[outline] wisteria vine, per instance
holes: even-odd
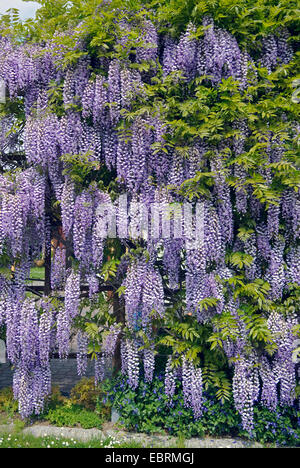
[[[202,23],[203,34],[198,38],[196,25],[190,22],[178,38],[160,32],[148,18],[138,27],[143,40],[124,58],[96,58],[89,55],[84,41],[78,41],[77,48],[82,54],[75,65],[61,66],[65,49],[57,50],[56,37],[45,44],[17,43],[0,33],[0,79],[4,80],[10,101],[22,96],[25,116],[23,134],[27,168],[10,175],[0,173],[0,254],[10,257],[9,277],[0,274],[0,324],[6,325],[7,356],[15,367],[14,390],[23,418],[42,411],[45,398],[51,389],[50,353],[57,349],[61,358],[68,357],[73,323],[79,314],[82,286],[88,284],[90,300],[98,292],[108,229],[108,216],[114,212],[118,225],[124,227],[124,218],[129,228],[121,239],[136,241],[145,250],[127,258],[122,280],[125,319],[123,324],[110,325],[103,336],[102,347],[95,360],[95,382],[103,381],[107,358],[112,358],[120,344],[122,369],[133,389],[137,389],[142,372],[147,382],[152,382],[155,370],[155,337],[154,320],[164,320],[167,307],[167,296],[185,287],[185,310],[203,326],[226,311],[237,324],[238,336],[224,340],[223,348],[233,367],[233,394],[236,408],[240,412],[244,429],[253,431],[253,405],[258,401],[274,411],[277,405],[293,405],[295,400],[296,364],[292,358],[295,337],[293,333],[300,321],[296,313],[264,313],[274,348],[273,355],[249,348],[250,332],[243,321],[239,302],[233,291],[224,287],[234,275],[235,254],[243,252],[245,279],[249,284],[258,278],[269,284],[266,301],[281,302],[291,283],[299,285],[299,263],[300,205],[299,192],[287,186],[274,203],[265,205],[255,196],[246,167],[240,162],[253,132],[245,119],[236,120],[227,139],[213,144],[205,133],[197,135],[183,150],[167,142],[175,134],[161,105],[152,112],[135,112],[139,102],[146,103],[152,76],[180,85],[185,90],[201,77],[216,94],[224,81],[232,79],[241,94],[257,81],[257,67],[264,67],[270,76],[278,65],[289,65],[294,55],[287,30],[265,37],[258,57],[253,58],[239,46],[237,39],[205,16]],[[156,233],[148,229],[152,216],[142,208],[157,206],[157,217],[166,224],[165,207],[185,200],[178,189],[200,173],[214,181],[200,193],[203,221],[203,235],[200,242],[191,244],[196,231],[192,223],[181,239],[174,236],[175,214],[170,220],[170,235],[166,239],[160,227]],[[63,291],[64,302],[56,307],[52,306],[51,297],[34,300],[24,297],[32,261],[43,253],[51,232],[46,204],[50,184],[52,197],[59,204],[64,243],[53,254],[51,270],[51,290]],[[182,382],[185,405],[192,410],[196,419],[202,416],[203,377],[201,368],[183,354],[179,376],[169,356],[165,372],[165,391],[172,405],[177,379]],[[114,172],[119,187],[128,194],[129,206],[127,214],[95,180],[82,187],[70,172],[69,161],[73,157],[86,162],[95,172],[104,167]],[[285,142],[270,131],[265,131],[261,144],[265,146],[266,163],[260,169],[261,184],[271,188],[275,170],[286,155]],[[78,374],[83,375],[87,367],[89,335],[81,329],[78,336]],[[0,117],[0,151],[14,147],[16,141],[6,132],[13,122]],[[123,19],[118,47],[124,47],[133,25]],[[61,88],[59,113],[51,97],[54,82]],[[238,231],[240,220],[250,216],[253,222],[246,233]],[[198,305],[209,298],[216,298],[206,308]],[[233,162],[228,166],[225,156],[230,153]],[[150,68],[141,67],[146,61]],[[141,337],[145,334],[147,347]]]

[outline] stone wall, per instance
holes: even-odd
[[[8,387],[12,385],[12,372],[10,367],[9,364],[0,364],[0,389],[6,387]]]
[[[72,388],[82,379],[77,374],[77,366],[76,359],[61,360],[57,359],[53,359],[51,362],[52,380],[52,384],[58,386],[63,394],[68,394]],[[12,385],[12,381],[13,373],[9,364],[0,364],[0,388],[8,387]],[[88,360],[88,367],[86,375],[88,377],[94,377],[94,362]]]

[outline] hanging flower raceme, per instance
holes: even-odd
[[[158,35],[155,27],[151,21],[145,20],[142,26],[142,30],[141,37],[143,41],[143,45],[141,47],[137,47],[136,52],[136,59],[138,63],[151,60],[155,61],[157,57],[158,47]]]
[[[103,354],[97,353],[97,356],[95,360],[95,386],[96,386],[103,381],[105,377],[106,363],[105,358]]]
[[[39,321],[39,328],[38,332],[39,340],[38,338],[39,346],[39,359],[41,366],[45,368],[49,366],[49,357],[51,352],[56,345],[55,326],[55,310],[50,301],[46,299],[42,300],[40,305],[41,309],[41,313]]]
[[[283,291],[285,285],[285,276],[283,260],[283,254],[285,245],[283,240],[278,237],[275,242],[273,247],[268,270],[266,274],[266,280],[270,283],[271,289],[270,295],[273,300],[281,299]]]
[[[142,313],[142,321],[144,329],[147,329],[150,325],[150,314],[155,313],[157,317],[163,318],[165,310],[164,303],[164,292],[162,280],[161,276],[158,270],[149,262],[147,266],[146,275],[144,281],[143,289],[142,294],[142,302],[143,306]]]
[[[17,368],[14,374],[13,383],[14,397],[19,401],[19,413],[24,418],[28,417],[35,413],[38,415],[42,413],[44,409],[44,400],[51,392],[51,372],[49,367],[45,368],[37,367],[31,373],[28,369],[20,367],[22,368]]]
[[[84,249],[86,242],[87,236],[87,232],[91,230],[92,226],[93,218],[93,205],[92,194],[85,191],[78,195],[75,201],[74,210],[74,226],[73,231],[74,249],[75,255],[78,260],[82,260],[83,256],[87,254]]]
[[[110,63],[108,75],[108,96],[110,104],[110,110],[109,108],[110,118],[111,123],[114,127],[118,122],[120,117],[121,103],[121,91],[120,68],[120,64],[116,59]]]
[[[57,319],[57,341],[59,352],[59,357],[62,359],[66,359],[69,353],[70,344],[71,326],[71,321],[69,316],[66,311],[65,307],[61,307],[58,314]]]
[[[173,240],[166,240],[164,243],[164,255],[163,259],[164,267],[167,273],[169,284],[170,289],[174,289],[175,290],[179,288],[179,281],[181,258],[181,254],[183,243],[181,239],[175,239]]]
[[[299,267],[300,263],[300,246],[294,246],[296,247],[292,247],[290,251],[287,255],[287,265],[286,280],[287,284],[289,282],[300,284],[300,271]]]
[[[241,416],[242,420],[243,428],[250,433],[252,433],[254,426],[254,404],[259,398],[260,387],[258,373],[258,369],[255,365],[255,357],[250,355],[250,356],[241,355],[239,359],[235,362],[233,382],[233,393],[235,405]]]
[[[6,338],[7,356],[9,361],[16,365],[19,361],[21,352],[20,335],[21,311],[21,303],[12,295],[8,295],[3,298],[5,305],[5,316],[6,334]]]
[[[129,267],[125,281],[125,286],[126,290],[125,295],[126,319],[128,326],[134,331],[138,331],[141,327],[141,322],[142,312],[141,307],[142,299],[142,295],[144,280],[146,273],[146,266],[144,261],[140,261],[132,264]]]
[[[55,343],[52,338],[52,329],[54,326],[54,309],[49,301],[45,298],[36,302],[31,299],[26,299],[18,300],[15,296],[6,295],[1,298],[1,305],[7,330],[6,336],[7,354],[9,361],[14,364],[13,390],[15,398],[19,400],[19,409],[20,415],[24,418],[29,416],[34,413],[39,414],[43,411],[45,398],[51,391],[50,353],[54,350]]]
[[[38,173],[35,169],[32,168],[16,174],[14,180],[0,175],[0,253],[5,245],[14,257],[21,255],[26,255],[30,256],[30,249],[36,254],[42,248],[43,240],[45,216],[45,178]]]
[[[296,363],[293,357],[293,353],[295,346],[295,338],[293,330],[298,323],[296,315],[288,315],[286,319],[276,312],[272,312],[269,317],[267,322],[268,326],[274,337],[274,340],[278,348],[273,358],[273,367],[272,378],[275,377],[275,382],[280,384],[280,405],[292,405],[295,399],[296,381]]]
[[[132,70],[125,68],[123,68],[120,73],[121,87],[121,104],[123,109],[131,110],[131,104],[137,96],[141,95],[143,91],[143,85],[140,73],[138,71]]]
[[[67,316],[71,319],[78,315],[80,298],[80,271],[72,269],[68,276],[66,281],[65,292],[65,308]]]
[[[80,296],[81,292],[80,287],[80,280],[81,282],[80,273],[78,270],[71,269],[68,273],[65,288],[65,301],[64,305],[59,310],[57,317],[57,341],[59,350],[59,354],[60,358],[67,358],[69,352],[72,320],[79,314]]]
[[[67,70],[64,83],[63,95],[64,105],[66,109],[78,104],[78,100],[83,94],[86,88],[89,78],[89,59],[85,58],[80,58],[76,67]]]
[[[278,402],[277,393],[277,384],[276,375],[272,366],[267,358],[263,357],[260,364],[259,373],[260,377],[262,381],[262,389],[261,400],[262,404],[268,408],[273,411],[275,410]]]
[[[293,55],[293,51],[288,41],[289,35],[288,31],[286,29],[282,29],[277,37],[273,35],[270,35],[263,39],[263,45],[261,61],[261,65],[267,69],[270,74],[274,69],[278,63],[288,64],[292,59]]]
[[[137,331],[143,327],[148,332],[151,325],[151,315],[153,311],[158,316],[162,317],[164,313],[164,293],[162,279],[157,269],[153,266],[151,262],[147,264],[146,260],[142,258],[131,264],[128,271],[126,279],[124,284],[126,289],[125,294],[125,298],[126,320],[129,327],[132,331]]]
[[[144,369],[145,381],[149,383],[151,383],[153,379],[155,367],[155,355],[154,350],[150,348],[151,349],[145,349],[143,355],[144,353],[143,359],[144,365]]]
[[[187,30],[182,35],[179,41],[176,52],[176,69],[182,71],[185,77],[190,80],[195,76],[197,69],[197,61],[198,45],[197,40],[192,36],[196,34],[196,29],[194,25],[190,23],[187,27]]]
[[[83,191],[76,196],[73,183],[67,179],[62,193],[62,220],[64,236],[72,242],[76,259],[80,262],[80,268],[87,278],[93,278],[91,292],[95,289],[97,292],[97,281],[96,274],[102,265],[104,244],[106,239],[110,234],[110,228],[114,218],[113,214],[115,209],[109,196],[91,185],[88,189]]]
[[[187,360],[185,356],[182,359],[183,362],[182,367],[182,380],[184,399],[184,403],[187,408],[192,408],[195,419],[200,419],[202,412],[202,373],[201,369],[196,369],[193,364],[193,363]]]
[[[51,265],[51,287],[53,290],[58,289],[63,287],[65,281],[66,273],[66,250],[67,249],[58,247],[55,251],[53,259]]]
[[[6,316],[6,303],[4,299],[5,298],[0,298],[0,326],[3,326],[5,322]],[[3,288],[3,284],[0,283],[0,287],[1,285]]]
[[[70,233],[73,226],[74,220],[75,191],[74,184],[70,179],[66,178],[62,193],[61,203],[62,221],[63,232],[66,237],[68,237]]]
[[[46,50],[46,45],[43,47],[39,45],[26,43],[22,44],[14,43],[8,38],[2,37],[0,39],[1,44],[0,61],[0,79],[4,79],[11,98],[15,98],[20,93],[25,91],[30,92],[32,88],[48,85],[50,81],[56,78],[57,72],[54,62],[50,54]]]
[[[29,164],[40,165],[45,169],[56,163],[59,155],[59,143],[58,139],[59,123],[57,116],[44,110],[36,117],[29,117],[27,120],[24,135],[24,141],[26,156]]]
[[[121,332],[121,328],[119,324],[115,325],[110,326],[109,330],[105,333],[103,340],[102,348],[104,355],[111,358],[114,356],[116,349],[118,341],[119,336]]]
[[[237,42],[235,38],[225,31],[216,27],[212,18],[206,17],[203,21],[203,25],[205,28],[204,36],[199,45],[198,52],[198,73],[201,75],[209,75],[213,83],[219,83],[224,78],[231,76],[236,79],[242,78],[242,55]]]
[[[92,260],[93,265],[96,270],[102,267],[104,246],[106,239],[110,236],[111,224],[113,224],[114,220],[115,209],[109,196],[109,195],[99,191],[95,191],[93,194],[93,198],[94,202],[93,207],[93,223],[91,235],[91,246],[92,250],[91,254]]]
[[[88,351],[89,337],[85,332],[79,331],[77,337],[77,344],[78,348],[77,355],[77,372],[80,377],[84,376],[86,372],[88,363],[87,355]]]
[[[135,340],[128,339],[126,342],[127,364],[127,372],[128,376],[129,384],[133,389],[137,388],[139,384],[139,375],[140,371],[139,364],[139,355],[138,350],[139,346],[137,342]]]

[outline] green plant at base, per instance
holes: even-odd
[[[62,405],[66,402],[66,398],[62,395],[58,386],[52,386],[51,394],[49,396],[46,400],[45,403],[45,411],[43,412],[46,412],[57,407],[57,406]]]
[[[72,439],[70,439],[59,437],[48,436],[40,437],[36,437],[29,435],[18,434],[12,433],[14,434],[0,434],[0,448],[48,448],[46,449],[55,448],[115,448],[140,448],[143,446],[141,443],[131,442],[124,443],[114,440],[110,437],[104,440],[93,439],[88,442],[83,442]]]
[[[72,388],[70,395],[70,401],[75,405],[79,405],[83,406],[86,410],[95,410],[99,391],[95,387],[94,379],[83,378],[79,383]]]
[[[0,412],[2,411],[8,414],[8,416],[11,416],[18,411],[18,403],[14,398],[12,389],[9,387],[1,390],[0,391]]]
[[[115,381],[106,381],[104,385],[110,402],[121,415],[120,422],[127,430],[150,433],[166,433],[184,438],[210,436],[217,436],[244,437],[249,438],[249,434],[243,431],[240,417],[234,407],[232,398],[221,403],[214,392],[210,391],[203,392],[203,411],[202,416],[199,420],[195,420],[191,409],[184,408],[184,396],[178,382],[176,392],[171,405],[164,391],[164,384],[162,376],[157,376],[151,384],[141,383],[136,391],[132,390],[123,376],[119,376]],[[255,408],[255,429],[253,435],[255,440],[265,444],[269,443],[286,446],[298,446],[300,439],[300,429],[298,423],[300,416],[300,412],[294,408],[278,407],[274,413],[258,404]]]
[[[101,386],[95,387],[94,378],[83,378],[71,391],[70,398],[70,402],[74,405],[79,405],[83,407],[87,410],[94,411],[104,420],[109,420],[110,416],[110,408],[106,405],[103,404],[103,400],[104,394]]]
[[[79,426],[84,429],[97,428],[102,428],[103,421],[96,413],[87,410],[77,405],[72,405],[70,406],[66,406],[58,407],[55,409],[51,409],[45,417],[49,422],[60,427],[66,426],[67,427],[74,427]]]

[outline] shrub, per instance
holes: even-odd
[[[178,384],[176,394],[173,399],[173,403],[171,406],[164,392],[164,383],[161,376],[156,377],[150,385],[142,381],[137,390],[133,391],[123,376],[119,376],[115,381],[106,381],[105,386],[110,404],[115,407],[121,416],[121,424],[128,430],[151,433],[156,432],[164,432],[172,435],[188,437],[201,437],[205,435],[216,436],[250,437],[242,428],[240,416],[234,407],[232,398],[222,404],[211,391],[203,393],[203,416],[198,421],[194,419],[192,410],[185,408],[182,390]],[[252,435],[253,439],[262,443],[272,443],[289,446],[298,446],[300,435],[298,420],[300,413],[294,408],[277,408],[276,412],[272,412],[258,404],[255,408],[255,430]]]
[[[13,392],[11,387],[9,387],[1,390],[0,391],[0,411],[3,411],[7,413],[16,413],[18,410],[18,402],[14,399]]]
[[[62,395],[60,390],[58,386],[52,386],[51,394],[46,398],[45,403],[45,411],[48,411],[49,409],[53,409],[60,405],[63,405],[67,400],[67,398]]]
[[[89,411],[80,406],[76,405],[72,405],[70,406],[62,406],[55,409],[51,409],[45,417],[49,422],[60,427],[65,426],[70,427],[79,426],[85,429],[96,428],[102,428],[103,421],[95,412]]]
[[[259,405],[254,408],[255,420],[255,435],[256,439],[263,443],[272,443],[283,446],[300,446],[300,412],[290,407],[277,407],[275,412],[270,411],[261,405]]]
[[[71,391],[70,402],[75,405],[79,405],[83,407],[88,410],[94,411],[104,420],[109,420],[110,416],[110,407],[104,404],[103,402],[104,394],[101,385],[95,388],[94,379],[83,378]]]
[[[89,379],[90,378],[83,378],[71,391],[70,398],[71,402],[75,405],[80,405],[89,410],[95,410],[97,404],[97,400],[99,395],[99,392],[95,386],[93,378]]]

